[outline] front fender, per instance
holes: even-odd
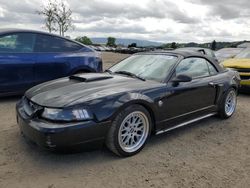
[[[119,112],[128,106],[134,104],[139,104],[145,107],[150,113],[150,114],[153,113],[152,116],[156,115],[154,113],[156,109],[154,102],[151,98],[145,95],[138,93],[125,93],[127,94],[119,95],[114,97],[102,99],[99,99],[98,103],[93,106],[91,103],[92,109],[91,109],[94,114],[95,117],[98,122],[108,120],[113,120]]]

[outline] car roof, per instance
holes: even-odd
[[[225,69],[221,67],[215,59],[206,55],[204,55],[201,53],[197,51],[185,50],[175,51],[177,50],[172,51],[174,50],[171,50],[167,51],[155,51],[145,52],[137,53],[134,55],[139,54],[143,54],[141,55],[145,54],[158,55],[160,54],[165,55],[171,55],[185,58],[192,57],[197,57],[204,58],[206,59],[214,65],[219,72],[221,72],[225,71]]]
[[[208,48],[196,47],[184,47],[182,48],[178,48],[174,50],[212,50]]]
[[[79,42],[66,37],[60,36],[56,34],[50,33],[44,31],[40,31],[28,29],[23,29],[7,28],[1,28],[0,31],[0,35],[2,35],[10,33],[28,33],[41,34],[53,36],[65,39],[66,40],[71,41],[80,45],[83,47],[89,48],[89,49],[93,50],[92,48],[88,47],[85,45]]]
[[[0,34],[15,33],[21,32],[34,33],[43,34],[56,36],[61,37],[61,36],[54,34],[43,31],[40,31],[28,29],[23,29],[7,28],[1,28],[0,30]]]

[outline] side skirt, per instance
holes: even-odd
[[[156,132],[156,136],[157,135],[170,131],[174,129],[179,128],[192,123],[196,122],[209,117],[216,115],[218,113],[212,113],[202,116],[199,117],[188,121],[182,123],[172,127],[162,130]]]

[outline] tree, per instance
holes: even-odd
[[[112,37],[108,37],[107,40],[107,44],[105,45],[109,46],[114,47],[116,46],[115,41],[116,43],[116,38]]]
[[[177,46],[176,42],[172,42],[171,44],[171,48],[176,49],[177,47]]]
[[[215,40],[211,43],[211,48],[212,50],[216,50],[216,46],[217,44]]]
[[[49,0],[47,5],[45,5],[41,11],[36,11],[38,14],[43,16],[44,17],[45,27],[50,33],[57,30],[56,27],[56,21],[54,15],[56,11],[56,7],[54,3],[50,0]]]
[[[59,30],[59,34],[62,36],[64,36],[65,32],[66,32],[70,29],[74,29],[74,26],[72,22],[72,12],[70,8],[68,8],[67,3],[63,1],[58,2],[56,1],[49,0],[48,4],[43,7],[41,11],[37,11],[37,12],[39,15],[43,15],[45,18],[45,26],[49,31],[50,32]]]
[[[75,40],[86,45],[92,45],[92,43],[91,39],[86,36],[82,36],[84,37],[77,37]]]
[[[72,12],[70,8],[68,8],[65,2],[61,2],[57,5],[60,5],[57,7],[57,11],[56,11],[54,16],[59,28],[59,32],[61,36],[64,36],[64,33],[68,31],[70,29],[74,29],[74,27],[72,21]]]
[[[161,48],[163,49],[167,49],[171,48],[171,44],[170,43],[166,43],[162,45]]]
[[[133,47],[137,47],[137,44],[135,43],[130,43],[132,44],[128,45],[128,48]]]

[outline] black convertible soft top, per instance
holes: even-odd
[[[187,50],[175,51],[168,50],[166,51],[156,51],[146,52],[136,53],[139,54],[150,54],[154,55],[155,54],[172,55],[184,58],[195,57],[205,58],[206,59],[214,65],[219,72],[223,72],[227,69],[225,69],[219,65],[217,61],[214,59],[199,52]]]

